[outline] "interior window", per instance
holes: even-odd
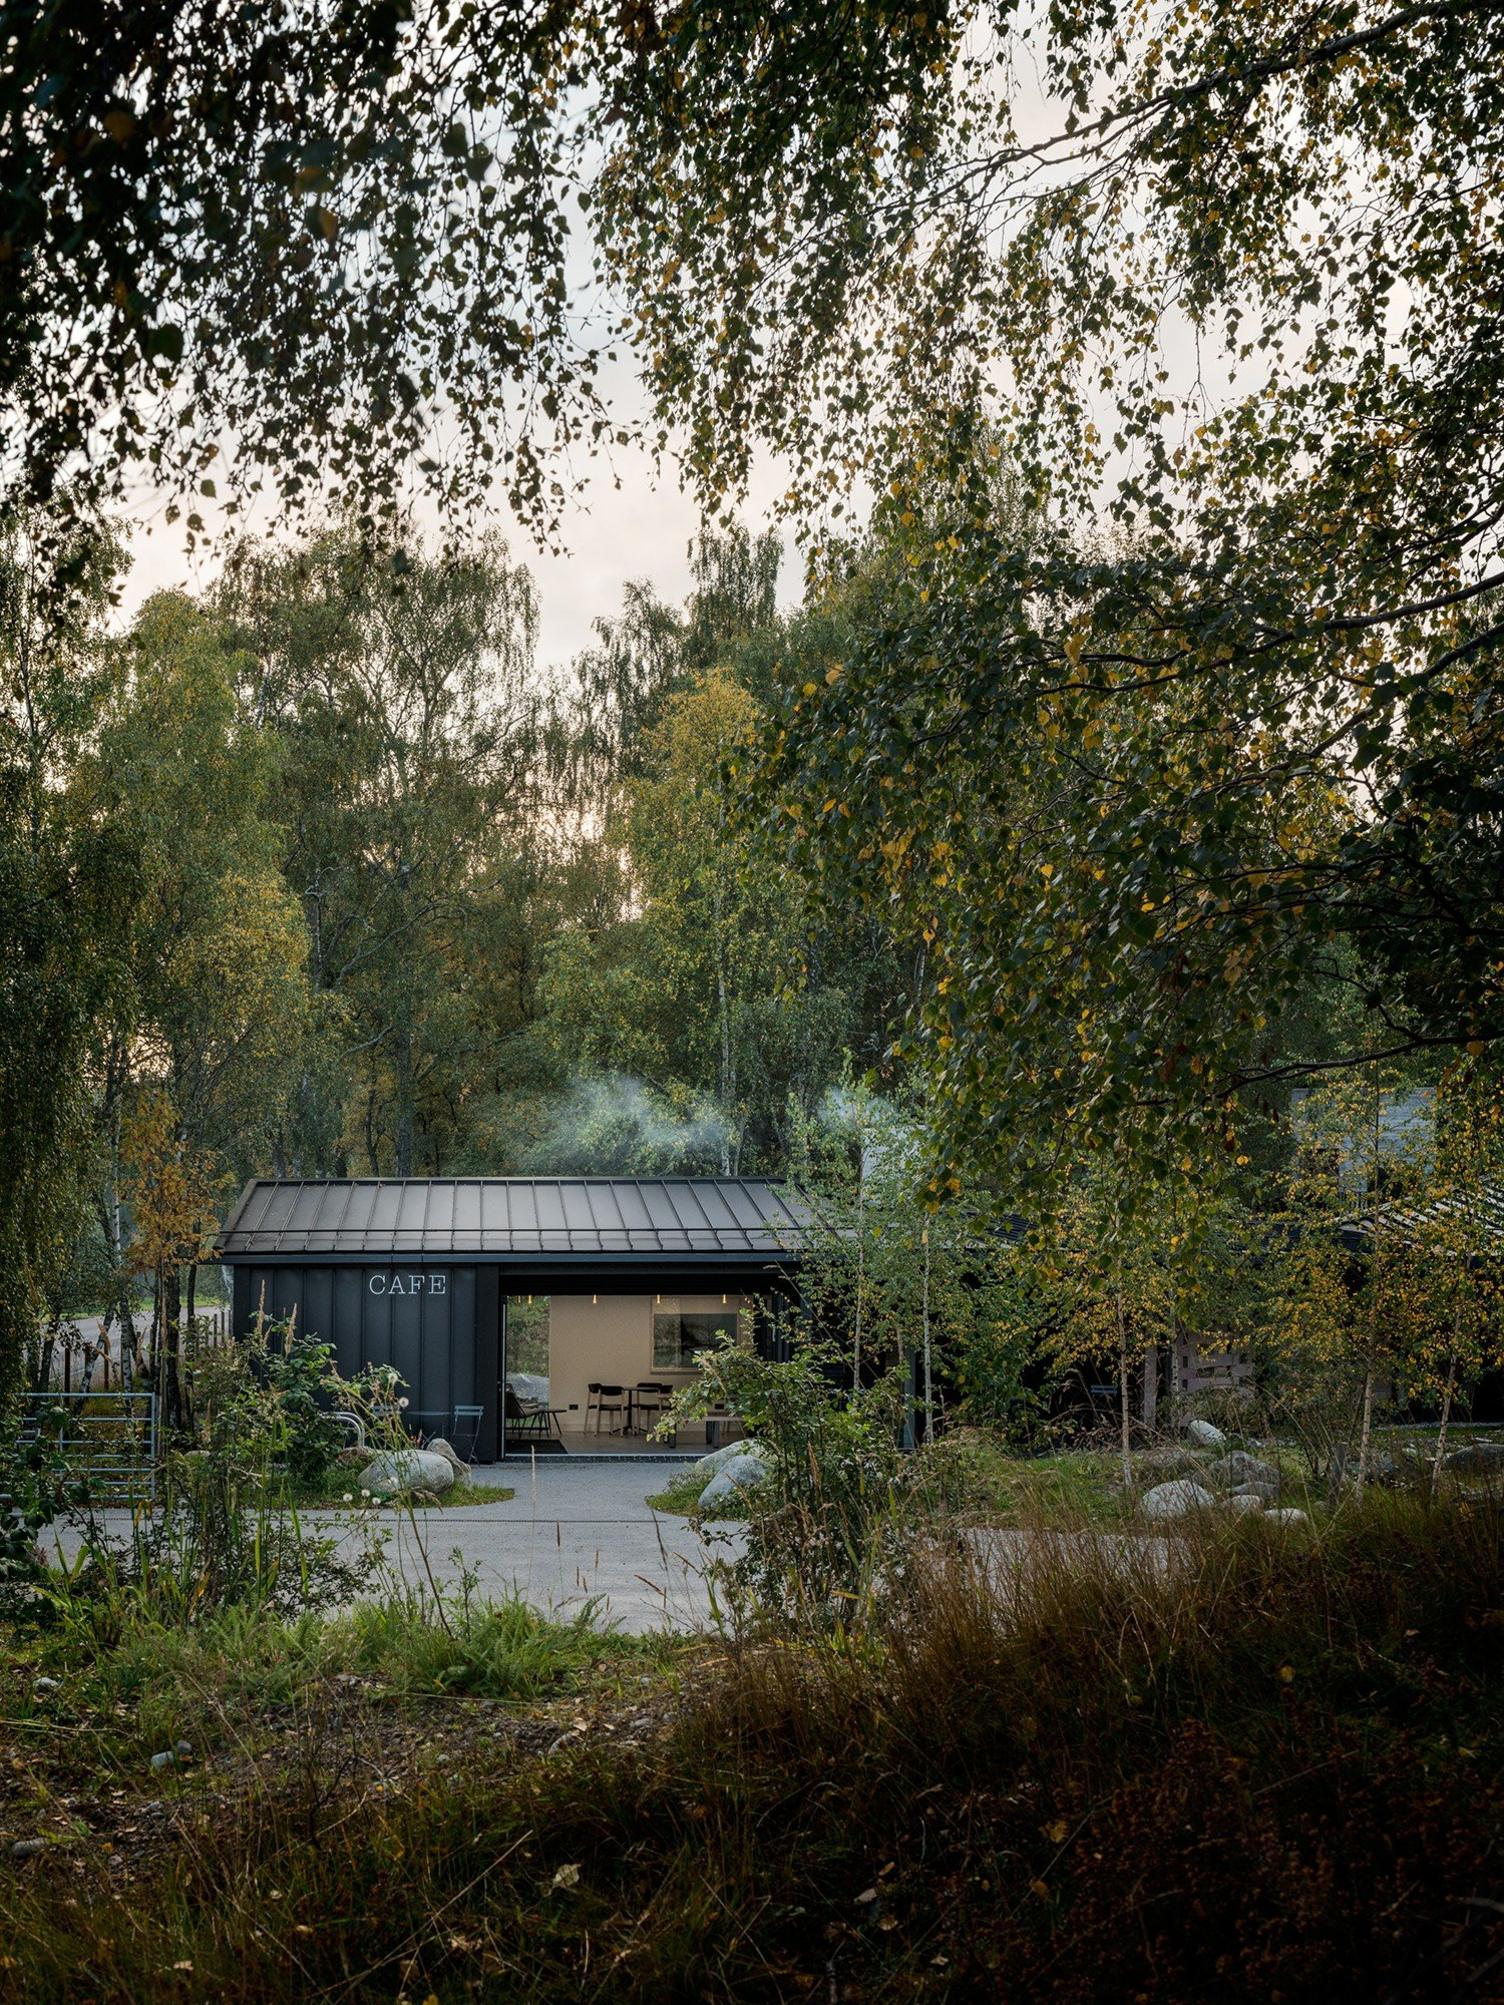
[[[734,1309],[727,1308],[715,1311],[685,1313],[675,1310],[659,1310],[654,1313],[653,1334],[653,1364],[660,1368],[696,1368],[700,1351],[713,1346],[719,1332],[735,1333],[737,1314]]]

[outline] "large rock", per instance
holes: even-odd
[[[1156,1486],[1145,1493],[1139,1501],[1140,1514],[1153,1521],[1167,1521],[1181,1518],[1212,1507],[1215,1502],[1213,1493],[1201,1485],[1188,1479],[1179,1479]]]
[[[1199,1477],[1205,1465],[1205,1457],[1187,1446],[1168,1444],[1147,1449],[1134,1454],[1134,1467],[1136,1475],[1162,1482],[1181,1477]]]
[[[731,1443],[724,1444],[696,1461],[694,1465],[695,1472],[709,1476],[719,1472],[731,1462],[740,1458],[751,1457],[764,1462],[771,1460],[770,1452],[762,1442],[749,1439],[742,1439]]]
[[[749,1453],[729,1459],[711,1478],[699,1498],[700,1509],[705,1509],[740,1497],[765,1480],[767,1473],[766,1465],[761,1457]]]
[[[1226,1506],[1230,1512],[1239,1516],[1262,1511],[1264,1507],[1264,1499],[1255,1491],[1246,1489],[1230,1493],[1225,1500]]]
[[[452,1488],[456,1479],[454,1469],[444,1456],[427,1450],[399,1449],[380,1452],[361,1473],[359,1480],[361,1488],[370,1494],[391,1497],[421,1489],[440,1494]]]
[[[1275,1466],[1241,1450],[1236,1449],[1207,1463],[1202,1479],[1229,1491],[1252,1487],[1267,1501],[1278,1493],[1281,1473]]]
[[[1204,1419],[1196,1418],[1191,1421],[1186,1429],[1187,1439],[1195,1446],[1203,1448],[1221,1448],[1225,1446],[1227,1438],[1223,1431]]]
[[[1504,1476],[1504,1443],[1482,1442],[1473,1441],[1446,1454],[1444,1465],[1449,1471],[1466,1474],[1496,1474]]]
[[[1289,1507],[1267,1510],[1263,1514],[1265,1522],[1289,1526],[1303,1525],[1309,1523],[1308,1514],[1301,1509]]]
[[[457,1480],[468,1478],[470,1472],[467,1464],[462,1461],[447,1440],[441,1437],[435,1437],[428,1441],[424,1452],[440,1455],[450,1464]]]

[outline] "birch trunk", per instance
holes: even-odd
[[[926,1446],[932,1446],[934,1437],[933,1418],[934,1410],[933,1399],[932,1352],[930,1314],[930,1289],[931,1261],[929,1232],[926,1226],[922,1232],[923,1263],[922,1286],[922,1359],[924,1398],[924,1438]]]
[[[1455,1381],[1457,1354],[1454,1332],[1454,1347],[1449,1359],[1441,1409],[1437,1441],[1430,1486],[1430,1498],[1434,1502],[1438,1494],[1441,1474],[1444,1464],[1446,1444]]]
[[[1115,1283],[1115,1303],[1119,1350],[1120,1436],[1122,1472],[1125,1491],[1132,1491],[1130,1376],[1126,1315],[1122,1286],[1121,1261],[1118,1262]]]

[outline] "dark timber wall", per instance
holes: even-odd
[[[295,1316],[297,1332],[333,1344],[339,1372],[351,1377],[367,1366],[393,1365],[405,1383],[409,1421],[432,1433],[448,1433],[455,1404],[482,1405],[486,1415],[476,1447],[477,1460],[495,1460],[499,1306],[498,1276],[495,1266],[393,1264],[245,1264],[234,1268],[234,1325],[237,1336],[248,1334],[259,1308],[271,1319]]]

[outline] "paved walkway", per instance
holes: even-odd
[[[417,1512],[414,1518],[383,1509],[375,1521],[386,1531],[389,1563],[405,1579],[424,1584],[428,1570],[445,1585],[456,1585],[466,1571],[477,1576],[476,1594],[493,1597],[515,1591],[540,1609],[570,1613],[594,1602],[598,1618],[637,1634],[661,1628],[694,1629],[713,1621],[712,1600],[704,1578],[708,1559],[736,1550],[736,1528],[717,1525],[717,1545],[709,1552],[684,1519],[651,1511],[645,1500],[674,1474],[671,1464],[617,1461],[566,1466],[551,1456],[530,1466],[512,1462],[476,1469],[478,1482],[515,1487],[513,1498]],[[124,1529],[129,1520],[124,1513],[107,1513],[106,1525]],[[64,1552],[76,1551],[77,1540],[63,1532],[57,1541]]]

